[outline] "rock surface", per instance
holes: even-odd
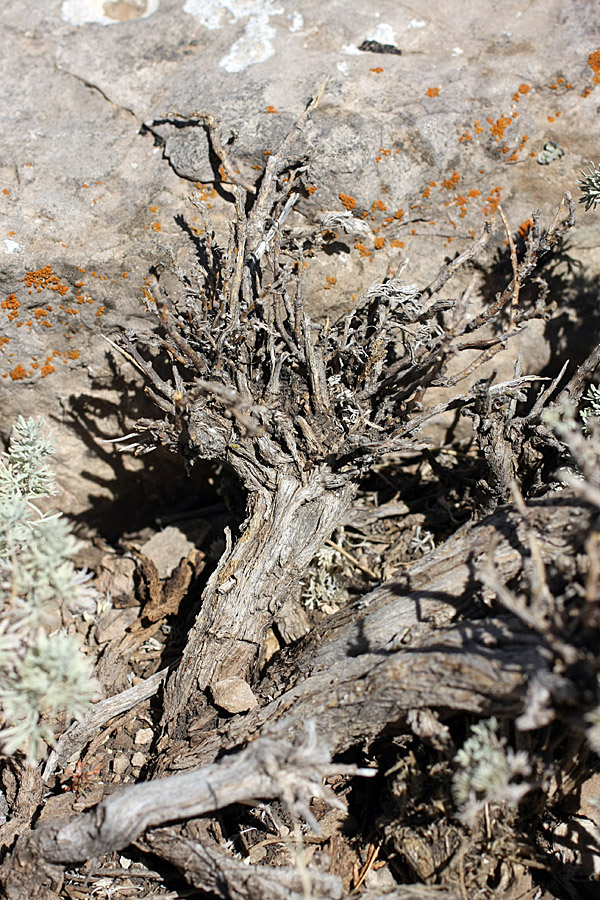
[[[219,234],[226,236],[232,205],[195,112],[212,114],[231,160],[246,180],[256,181],[267,152],[274,150],[323,80],[329,80],[321,104],[297,140],[298,152],[310,154],[313,194],[298,203],[294,224],[301,228],[318,222],[329,212],[350,213],[370,226],[366,236],[348,241],[348,250],[312,258],[305,288],[314,315],[337,314],[390,267],[408,258],[407,280],[427,284],[445,258],[465,249],[501,201],[513,232],[524,231],[532,210],[539,207],[547,224],[566,189],[577,197],[577,174],[597,154],[600,26],[593,4],[578,0],[496,4],[433,0],[417,18],[411,4],[389,0],[369,4],[279,0],[20,0],[2,6],[2,105],[5,125],[0,166],[1,229],[0,388],[3,439],[17,414],[45,415],[58,434],[62,507],[79,514],[108,503],[118,484],[147,468],[148,462],[126,458],[101,441],[125,433],[145,403],[137,375],[101,337],[128,328],[152,328],[152,265],[173,259],[185,266],[193,259],[193,245],[181,222],[198,228],[198,210],[188,203],[188,195],[204,202]],[[543,325],[518,338],[497,366],[510,373],[517,349],[524,349],[524,371],[542,370],[576,325],[574,305],[591,305],[585,326],[590,340],[597,322],[598,214],[581,210],[578,227],[570,241],[573,273],[558,277],[562,313],[551,335]],[[479,294],[488,300],[498,288],[480,272]],[[565,151],[561,156],[543,148],[550,140]],[[501,226],[491,253],[505,245]]]

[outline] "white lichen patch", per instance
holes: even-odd
[[[274,0],[186,0],[183,8],[184,12],[194,16],[204,27],[213,30],[243,18],[248,19],[243,35],[232,45],[229,51],[219,62],[219,66],[232,73],[238,73],[249,66],[265,61],[275,53],[273,42],[277,31],[269,24],[270,16],[283,14],[284,10],[274,5]]]
[[[64,0],[61,7],[61,18],[70,25],[81,26],[91,24],[99,24],[105,26],[117,24],[134,19],[148,18],[159,9],[160,0]]]
[[[303,16],[299,12],[295,11],[287,15],[290,21],[289,30],[293,33],[302,29],[304,24]]]
[[[276,33],[275,29],[268,24],[268,16],[262,17],[255,16],[248,21],[243,35],[231,47],[229,52],[219,62],[219,66],[231,73],[237,73],[252,65],[265,61],[276,53],[273,44]]]
[[[387,45],[396,46],[395,32],[389,24],[385,23],[378,23],[376,27],[367,37],[368,40],[375,41],[383,45]]]

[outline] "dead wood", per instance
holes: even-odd
[[[303,900],[308,886],[312,898],[327,898],[331,900],[341,900],[343,893],[341,881],[337,876],[324,872],[309,873],[303,872],[296,866],[281,866],[273,867],[262,865],[249,866],[220,849],[210,845],[206,834],[194,834],[194,839],[175,834],[170,830],[156,829],[147,836],[150,849],[185,873],[186,880],[202,891],[220,898],[238,900],[245,898],[252,900],[262,900],[267,897],[271,900]]]
[[[555,497],[528,505],[526,515],[505,507],[481,522],[468,524],[433,553],[414,565],[403,579],[385,584],[328,618],[292,650],[282,654],[260,681],[261,697],[274,699],[218,732],[209,735],[193,732],[192,750],[186,753],[179,742],[166,751],[165,768],[208,763],[224,748],[231,748],[276,723],[290,740],[301,731],[306,718],[314,719],[319,733],[333,751],[338,753],[357,742],[367,744],[387,728],[404,729],[407,715],[412,709],[436,709],[448,714],[462,712],[518,717],[526,708],[529,681],[543,682],[561,698],[576,688],[552,674],[555,656],[550,629],[525,628],[516,617],[504,618],[482,613],[494,595],[483,586],[482,569],[492,559],[497,578],[504,585],[523,575],[523,559],[529,555],[529,534],[535,533],[544,565],[561,569],[564,578],[575,577],[574,558],[583,546],[596,514],[594,508],[571,498]]]
[[[269,160],[251,209],[244,187],[238,184],[232,240],[225,260],[216,260],[209,237],[202,279],[184,310],[175,307],[161,283],[156,305],[174,375],[167,382],[137,348],[134,334],[120,339],[124,354],[149,380],[147,391],[167,415],[163,422],[139,421],[137,452],[146,452],[159,442],[183,454],[190,466],[198,457],[227,463],[248,493],[247,514],[238,541],[229,543],[202,596],[200,612],[189,634],[181,663],[166,682],[161,749],[210,720],[210,687],[234,676],[250,682],[256,677],[261,647],[270,626],[319,549],[345,515],[356,492],[358,479],[385,453],[418,450],[417,432],[430,417],[446,410],[470,407],[490,445],[490,496],[482,511],[490,511],[507,495],[521,448],[512,438],[511,422],[491,415],[506,397],[522,398],[527,378],[492,388],[489,384],[430,409],[422,409],[428,386],[456,384],[497,353],[528,318],[546,314],[542,296],[532,310],[511,310],[511,331],[491,340],[477,338],[476,331],[499,315],[537,263],[573,223],[573,204],[567,195],[549,231],[542,234],[537,213],[524,258],[504,292],[478,317],[467,322],[460,302],[437,301],[436,291],[486,244],[491,226],[471,248],[445,267],[423,292],[396,275],[372,286],[353,310],[330,328],[313,324],[304,307],[301,276],[302,255],[283,227],[307,168],[288,157],[292,134]],[[447,376],[449,361],[476,347],[483,351],[457,375]],[[450,311],[444,328],[437,317],[443,310]]]
[[[315,900],[341,900],[344,894],[340,878],[331,874],[295,867],[257,865],[251,866],[208,844],[205,831],[199,822],[192,831],[193,839],[184,834],[176,834],[170,829],[154,829],[147,838],[149,848],[182,871],[194,886],[219,898],[237,900],[265,900],[304,900],[308,895]],[[399,888],[392,892],[362,891],[360,895],[365,900],[446,900],[459,900],[461,894],[452,890],[417,885]],[[296,853],[301,856],[303,849],[301,840]]]
[[[326,796],[320,780],[326,773],[357,770],[329,764],[330,755],[357,743],[368,744],[384,732],[398,733],[416,726],[415,711],[437,710],[442,719],[456,713],[518,717],[527,711],[528,687],[541,682],[559,704],[576,695],[573,684],[553,672],[555,655],[542,634],[524,627],[518,618],[491,615],[477,621],[465,616],[480,606],[486,595],[478,573],[492,551],[497,576],[510,583],[519,575],[530,534],[535,533],[544,564],[568,565],[582,545],[595,512],[591,507],[567,497],[530,504],[524,513],[504,508],[483,522],[471,524],[412,569],[404,581],[381,586],[316,629],[293,652],[283,655],[260,685],[263,695],[275,697],[255,712],[232,721],[228,729],[204,738],[195,752],[171,761],[171,767],[204,764],[203,768],[121,789],[92,810],[65,821],[44,823],[20,838],[1,872],[9,899],[32,889],[40,860],[51,866],[52,878],[56,878],[56,864],[88,859],[125,846],[154,825],[195,817],[242,800],[278,797],[297,815],[312,821],[308,800],[313,796]],[[169,839],[164,838],[168,859],[193,860],[191,881],[199,887],[211,881],[221,853],[184,841],[176,854]],[[226,748],[234,748],[258,734],[248,747],[216,763],[205,763]],[[334,889],[323,889],[323,896],[340,896]],[[252,884],[265,886],[258,871]],[[306,722],[313,729],[306,738]]]
[[[257,798],[279,798],[295,817],[303,817],[318,831],[318,826],[309,808],[311,798],[320,797],[335,805],[340,803],[323,784],[323,779],[334,772],[369,775],[368,770],[359,770],[354,766],[331,766],[329,754],[324,745],[317,741],[314,727],[309,723],[302,743],[292,746],[283,737],[260,739],[241,752],[201,770],[137,784],[116,792],[90,811],[71,818],[42,824],[18,839],[12,854],[1,867],[0,876],[8,899],[44,896],[38,879],[40,862],[50,866],[51,882],[56,883],[58,869],[55,865],[94,858],[128,845],[147,829],[155,825],[201,815],[237,802],[256,802]],[[49,891],[52,885],[45,883],[43,891]]]
[[[495,355],[532,316],[548,316],[543,289],[531,307],[524,306],[522,288],[540,260],[574,223],[569,194],[545,234],[536,213],[521,263],[511,242],[512,280],[477,316],[466,316],[469,288],[457,301],[437,297],[441,287],[486,244],[492,229],[488,222],[479,241],[447,265],[423,290],[394,274],[375,283],[337,323],[315,324],[305,310],[302,279],[304,244],[319,248],[324,235],[299,236],[285,225],[307,183],[307,163],[290,157],[291,134],[271,158],[255,186],[236,177],[222,145],[215,149],[235,194],[235,218],[227,251],[217,251],[211,231],[204,234],[199,278],[182,275],[186,298],[174,303],[160,277],[156,300],[156,334],[124,334],[111,343],[142,373],[163,419],[138,421],[130,448],[141,455],[161,444],[182,455],[188,466],[203,458],[227,467],[247,496],[246,516],[235,536],[226,529],[225,550],[203,589],[181,658],[167,674],[155,757],[147,781],[122,788],[85,813],[28,828],[37,808],[34,803],[8,832],[0,876],[8,899],[57,897],[65,865],[120,850],[135,841],[178,867],[195,887],[221,897],[343,897],[345,892],[337,875],[294,867],[249,866],[232,859],[196,819],[238,803],[277,799],[292,817],[318,830],[311,799],[344,806],[323,783],[324,776],[373,773],[330,762],[335,753],[371,753],[378,742],[413,735],[440,754],[449,773],[454,743],[447,723],[459,717],[498,717],[516,723],[521,732],[568,721],[581,744],[596,693],[597,660],[581,624],[590,623],[591,588],[580,604],[585,554],[596,517],[594,486],[578,501],[569,493],[525,504],[514,486],[524,471],[528,440],[551,441],[539,420],[548,390],[521,420],[515,414],[536,377],[520,374],[499,385],[487,380],[437,405],[428,405],[428,388],[457,385]],[[265,639],[315,557],[340,523],[349,521],[360,480],[385,454],[416,456],[424,446],[417,433],[429,419],[449,409],[470,413],[485,464],[476,518],[403,575],[386,582],[313,627],[308,636],[261,668]],[[140,686],[112,698],[62,737],[46,768],[47,776],[113,715],[155,694],[166,675],[162,671]],[[147,614],[153,634],[162,620],[161,597],[175,615],[199,558],[166,595],[154,578]],[[459,887],[408,886],[388,895],[400,899],[466,896],[462,856],[453,850]],[[225,718],[217,708],[218,687],[237,679],[253,702],[226,711],[252,711]],[[215,145],[215,122],[200,112],[187,117],[206,125]],[[147,632],[133,625],[124,643],[134,646]],[[472,349],[480,352],[457,371],[449,365]],[[190,820],[176,830],[159,826]],[[406,509],[393,501],[390,515]],[[579,602],[572,616],[566,599]]]

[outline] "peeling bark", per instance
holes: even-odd
[[[224,554],[202,597],[202,608],[190,633],[181,663],[167,684],[165,700],[165,721],[170,733],[176,734],[183,724],[197,715],[197,704],[203,700],[198,694],[215,681],[234,676],[250,678],[267,631],[281,607],[304,574],[310,562],[346,511],[356,491],[355,485],[350,483],[341,488],[330,490],[323,489],[323,471],[319,468],[303,482],[288,474],[279,475],[274,492],[257,492],[251,496],[251,515],[244,525],[240,538],[229,552]]]

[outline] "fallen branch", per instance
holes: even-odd
[[[0,868],[0,878],[10,899],[36,896],[40,861],[52,866],[95,858],[128,845],[148,828],[168,822],[199,816],[237,802],[254,802],[258,799],[280,799],[295,817],[304,819],[317,831],[318,825],[309,808],[310,799],[317,797],[339,808],[341,803],[323,783],[323,778],[334,773],[373,775],[375,770],[358,769],[354,766],[332,765],[326,745],[317,739],[314,725],[307,722],[302,742],[292,745],[281,737],[258,739],[245,750],[200,770],[129,786],[117,791],[91,810],[68,819],[45,823],[20,837],[11,855]]]

